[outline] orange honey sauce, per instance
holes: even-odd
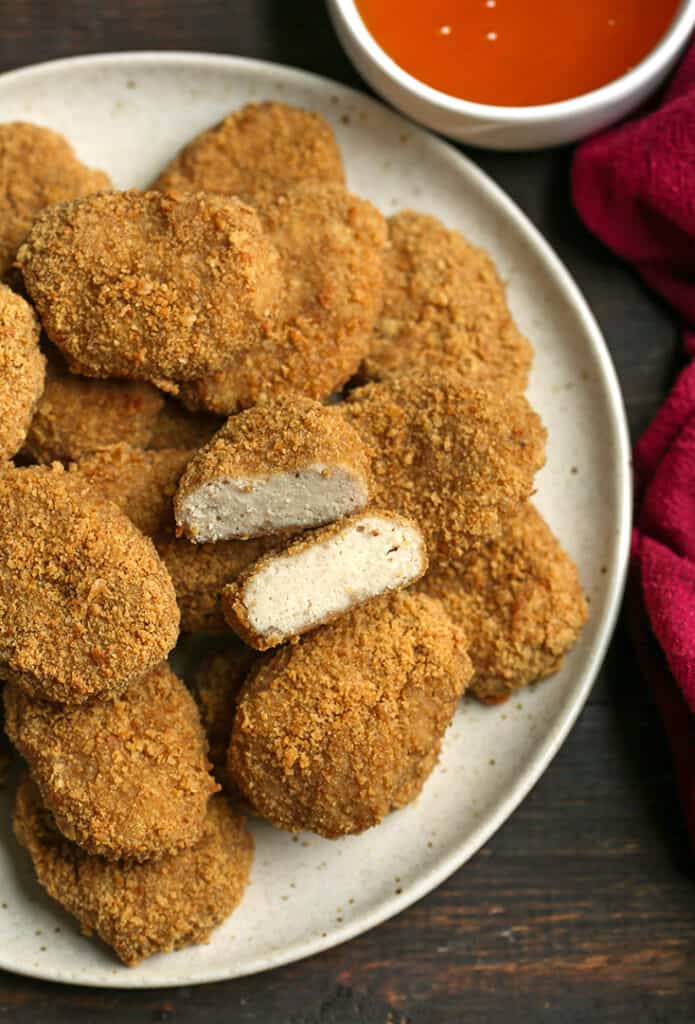
[[[667,30],[679,6],[679,0],[356,0],[358,10],[372,37],[399,66],[420,81],[451,96],[483,104],[515,107],[545,104],[583,95],[620,77],[646,57]]]

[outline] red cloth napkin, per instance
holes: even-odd
[[[685,320],[684,350],[691,362],[684,368],[667,400],[634,449],[636,516],[632,549],[632,572],[626,607],[639,661],[652,687],[671,746],[679,793],[693,847],[695,843],[695,51],[693,44],[657,105],[644,115],[595,136],[577,148],[572,169],[572,190],[576,208],[590,230],[615,252],[632,263],[648,285],[660,293]],[[660,647],[661,655],[649,634],[649,625]]]

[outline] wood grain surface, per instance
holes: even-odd
[[[225,983],[152,992],[116,992],[62,987],[0,973],[0,1020],[20,1024],[110,1024],[121,1021],[230,1022],[237,1024],[536,1024],[690,1024],[695,1018],[695,867],[675,801],[670,764],[660,724],[620,628],[587,708],[555,760],[524,804],[479,854],[437,890],[407,912],[342,947],[272,973]],[[223,52],[277,61],[315,71],[364,89],[339,47],[319,0],[246,0],[54,2],[47,0],[17,0],[0,4],[0,70],[79,53],[132,49],[185,49]],[[568,198],[568,150],[530,154],[467,153],[514,198],[546,236],[573,273],[601,323],[619,373],[633,435],[641,431],[659,405],[679,365],[678,331],[666,309],[581,227]]]

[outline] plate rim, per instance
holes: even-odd
[[[274,954],[257,957],[241,970],[219,969],[190,978],[182,974],[180,981],[164,983],[164,987],[191,986],[244,977],[302,960],[337,946],[367,932],[406,909],[437,888],[476,853],[512,815],[550,765],[583,710],[609,646],[618,617],[627,576],[632,519],[631,446],[623,398],[612,357],[600,327],[581,290],[554,249],[514,200],[475,162],[446,141],[368,94],[318,73],[271,61],[220,53],[179,50],[130,50],[119,52],[99,52],[44,61],[0,73],[0,96],[6,85],[77,67],[127,65],[132,62],[206,67],[274,74],[305,84],[307,79],[400,119],[410,130],[425,136],[444,161],[464,172],[516,227],[566,296],[581,324],[600,375],[616,451],[614,467],[617,506],[615,543],[606,577],[606,607],[580,675],[580,684],[569,708],[541,742],[509,792],[463,842],[445,854],[402,894],[385,899],[370,913],[329,932],[325,937],[314,937],[297,942]],[[137,977],[137,969],[117,974],[108,980],[94,981],[62,969],[10,963],[0,952],[0,970],[57,983],[109,989],[150,989],[163,987],[160,980]]]

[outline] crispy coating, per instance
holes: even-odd
[[[223,425],[224,421],[222,417],[206,413],[192,413],[174,400],[167,398],[156,419],[149,439],[145,446],[154,450],[170,449],[195,450],[206,444]]]
[[[110,180],[104,172],[89,169],[76,158],[71,146],[63,136],[42,126],[26,123],[17,122],[0,124],[0,277],[10,269],[18,247],[27,234],[35,217],[44,207],[111,187]]]
[[[251,485],[243,482],[272,479],[276,475],[308,470],[318,466],[324,467],[321,474],[327,481],[338,471],[345,471],[357,483],[365,505],[369,495],[370,470],[366,448],[357,431],[329,408],[302,396],[289,394],[257,405],[229,419],[211,441],[193,457],[180,479],[174,503],[177,525],[194,542],[196,534],[186,507],[188,501],[200,488],[218,481],[239,481],[249,489],[249,502],[252,498]],[[315,524],[298,521],[284,523],[285,527]],[[228,535],[245,536],[244,522],[239,521],[239,534]],[[316,518],[316,524],[327,520]]]
[[[170,575],[175,591],[181,618],[181,631],[189,633],[205,632],[218,633],[227,631],[220,601],[221,592],[226,584],[234,581],[243,570],[279,541],[277,537],[241,541],[235,540],[204,544],[193,544],[184,538],[176,538],[172,531],[165,531],[154,538],[159,554]]]
[[[125,444],[117,444],[86,456],[69,468],[103,496],[118,506],[143,533],[152,537],[173,526],[172,500],[179,479],[193,452],[174,450],[144,451]]]
[[[7,733],[27,763],[42,800],[62,833],[90,853],[102,855],[111,860],[128,859],[143,861],[191,846],[200,838],[209,798],[218,788],[209,772],[207,745],[196,703],[182,682],[163,663],[116,698],[69,708],[33,699],[11,682],[5,686],[4,699]]]
[[[380,213],[369,203],[334,185],[300,185],[260,211],[265,229],[279,252],[286,287],[279,325],[258,343],[253,338],[245,348],[239,348],[234,362],[226,371],[184,386],[180,397],[190,408],[230,414],[254,404],[258,399],[294,391],[320,400],[339,390],[355,372],[366,352],[382,299],[383,275],[381,252],[386,239],[386,224]]]
[[[151,384],[140,381],[112,380],[98,380],[72,375],[51,362],[43,394],[37,405],[25,442],[25,452],[38,462],[47,465],[55,461],[68,462],[79,459],[97,449],[122,442],[138,447],[147,447],[165,399]]]
[[[275,825],[291,831],[309,829],[329,838],[362,831],[378,823],[390,810],[414,800],[436,762],[442,738],[471,673],[462,631],[452,626],[439,605],[420,595],[398,593],[389,595],[288,646],[260,664],[242,688],[229,751],[230,772],[255,809]]]
[[[189,380],[220,371],[233,362],[237,348],[260,339],[274,310],[281,283],[277,253],[263,233],[257,213],[237,200],[199,194],[174,197],[131,190],[96,195],[51,207],[39,215],[16,257],[27,289],[37,307],[47,336],[60,348],[74,370],[88,376],[148,379],[157,382]]]
[[[12,457],[20,448],[26,436],[34,410],[44,388],[45,370],[45,359],[39,348],[39,324],[33,310],[25,300],[0,282],[0,460]]]
[[[78,704],[92,697],[118,694],[157,665],[173,647],[178,635],[179,615],[172,583],[150,540],[144,537],[118,508],[95,495],[75,476],[57,465],[0,471],[0,603],[0,659],[9,675],[36,698]]]
[[[470,641],[469,650],[475,674],[469,691],[487,703],[496,703],[504,700],[516,689],[558,671],[566,654],[574,644],[587,617],[587,605],[574,563],[564,551],[537,510],[529,503],[505,528],[500,536],[487,542],[455,563],[432,570],[415,588],[440,600],[453,622],[465,626]]]
[[[384,260],[384,303],[362,372],[369,379],[380,379],[389,373],[431,368],[458,370],[467,380],[503,394],[524,391],[532,358],[531,346],[518,330],[507,307],[504,287],[489,256],[473,246],[458,232],[449,230],[434,217],[412,211],[402,211],[389,219],[389,241]]]
[[[534,474],[544,463],[545,428],[522,395],[499,396],[469,385],[455,373],[421,372],[396,376],[355,390],[337,410],[355,427],[372,451],[373,503],[414,519],[423,531],[432,563],[443,557],[455,557],[471,545],[494,536],[532,493]]]
[[[344,183],[344,171],[341,156],[331,128],[321,115],[277,102],[266,102],[245,106],[227,116],[221,123],[197,136],[166,166],[152,186],[163,191],[201,191],[239,197],[250,204],[262,204],[296,184],[306,182],[323,182]]]
[[[242,817],[233,813],[221,794],[211,799],[200,839],[193,847],[157,860],[141,863],[109,861],[102,857],[90,855],[61,835],[41,801],[36,788],[27,776],[18,789],[13,824],[16,838],[29,852],[38,881],[50,895],[78,920],[85,935],[97,934],[127,966],[133,966],[147,956],[206,941],[213,929],[233,911],[243,897],[253,857],[253,840]]]
[[[231,647],[207,656],[197,669],[192,684],[192,691],[198,703],[202,722],[209,743],[209,755],[216,779],[222,784],[229,795],[237,799],[240,795],[227,770],[227,754],[238,697],[242,686],[252,667],[260,658],[259,654],[239,641],[232,641]]]

